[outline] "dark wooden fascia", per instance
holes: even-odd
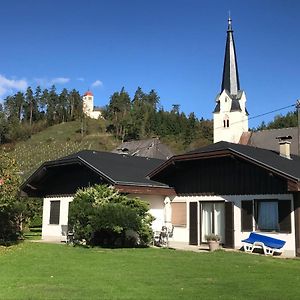
[[[157,195],[169,196],[176,195],[176,193],[174,189],[173,188],[155,187],[144,186],[124,185],[118,184],[114,186],[119,192],[126,193],[138,194]]]

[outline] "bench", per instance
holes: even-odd
[[[251,232],[248,238],[241,241],[244,243],[244,251],[252,253],[255,249],[262,249],[265,255],[273,255],[274,253],[278,254],[281,254],[282,252],[281,248],[284,246],[286,242],[282,240],[263,235],[255,233],[256,232]]]

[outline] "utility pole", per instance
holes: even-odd
[[[296,103],[297,112],[298,124],[298,154],[300,157],[300,99],[298,99]]]

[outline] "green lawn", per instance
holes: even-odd
[[[0,299],[247,299],[300,299],[300,260],[282,259],[232,252],[199,253],[162,249],[117,249],[113,250],[96,248],[92,249],[79,248],[65,245],[60,245],[27,242],[8,248],[0,248]]]

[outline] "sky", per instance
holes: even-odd
[[[94,93],[96,106],[103,106],[108,104],[110,95],[124,87],[132,98],[138,86],[148,93],[152,89],[156,90],[160,98],[160,102],[164,109],[168,110],[172,108],[172,104],[180,104],[180,110],[187,114],[194,112],[198,118],[211,119],[216,96],[220,91],[225,46],[228,14],[229,10],[232,20],[241,87],[246,93],[251,128],[260,124],[263,120],[268,122],[278,113],[284,114],[294,108],[287,109],[258,118],[252,117],[294,104],[300,97],[300,0],[253,0],[249,1],[197,0],[87,0],[83,1],[75,0],[11,0],[1,1],[0,20],[0,99],[30,86],[34,88],[39,84],[43,89],[55,84],[59,92],[63,88],[76,89],[82,94],[89,89]]]

